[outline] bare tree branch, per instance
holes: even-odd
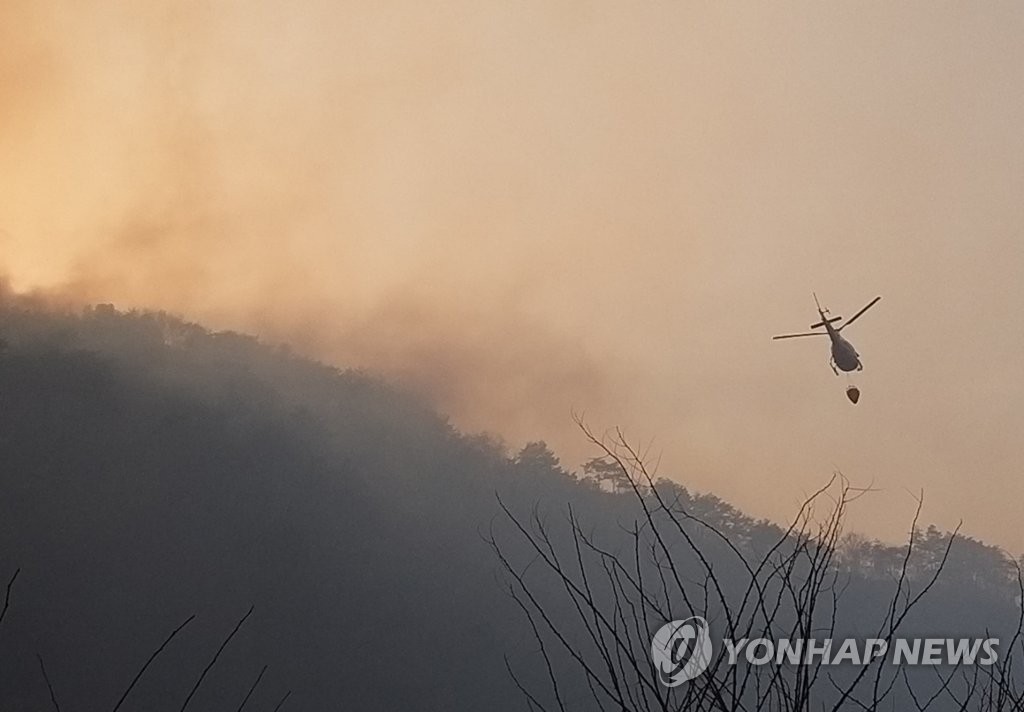
[[[251,606],[247,612],[238,622],[230,633],[222,643],[208,664],[203,670],[181,707],[181,712],[183,712],[199,688],[204,678],[216,662],[220,655],[240,629],[245,622],[253,612],[255,606]]]
[[[113,712],[117,712],[131,691],[150,665],[156,658],[167,646],[175,636],[191,622],[195,617],[194,613],[170,633],[170,634],[163,642],[149,657],[137,673],[123,693],[113,708]]]
[[[268,665],[264,665],[239,706],[236,712],[242,712],[243,709],[256,689],[268,668]]]
[[[37,657],[43,677],[48,689],[51,701],[56,712],[60,712],[60,707],[57,701],[55,693],[45,667],[42,655],[37,653]]]
[[[0,610],[0,622],[1,624],[8,611],[10,603],[12,587],[19,574],[21,569],[17,568],[7,584],[5,598],[2,610]]]

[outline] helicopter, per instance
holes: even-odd
[[[841,371],[848,372],[864,370],[858,353],[853,345],[841,335],[842,331],[853,323],[862,315],[882,298],[877,296],[844,323],[837,327],[832,325],[844,318],[840,316],[832,316],[828,308],[822,308],[816,294],[812,292],[819,315],[819,321],[808,328],[815,329],[824,327],[825,331],[816,331],[792,334],[775,335],[772,340],[776,340],[814,336],[828,336],[831,341],[831,355],[829,364],[836,376]],[[860,392],[852,384],[846,392],[852,402],[856,403]]]

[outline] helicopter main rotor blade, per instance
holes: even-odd
[[[789,334],[773,336],[772,339],[777,340],[794,338],[814,336],[828,336],[827,332],[809,332],[805,333]]]
[[[851,324],[864,313],[870,308],[876,304],[881,298],[881,296],[878,296],[870,302],[847,321],[843,325],[839,327],[838,331],[840,331]]]

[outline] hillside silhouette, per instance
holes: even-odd
[[[255,609],[191,700],[189,710],[236,709],[264,665],[268,668],[250,704],[269,709],[290,690],[288,708],[315,710],[521,710],[526,706],[508,668],[528,687],[545,684],[535,642],[491,546],[496,540],[515,565],[527,566],[533,556],[503,509],[547,524],[554,540],[569,543],[566,508],[611,550],[628,553],[623,525],[637,518],[637,504],[628,486],[600,454],[577,472],[568,471],[542,442],[511,450],[490,436],[463,434],[427,403],[368,373],[335,369],[238,333],[216,333],[162,313],[120,312],[108,306],[66,311],[7,294],[0,309],[0,470],[2,474],[0,580],[20,569],[0,631],[0,708],[42,709],[50,697],[35,654],[42,656],[56,696],[67,709],[112,708],[143,662],[176,626],[194,613],[197,617],[157,658],[127,698],[124,709],[178,709],[215,650],[251,605]],[[962,536],[951,547],[942,578],[907,624],[932,633],[978,635],[1011,627],[1019,613],[1016,562],[999,548]],[[869,629],[891,589],[907,549],[850,533],[837,542],[834,563],[846,591],[839,629],[856,632]],[[713,524],[742,552],[764,551],[785,532],[777,524],[747,516],[719,498],[686,490],[684,472],[657,485],[695,517]],[[941,562],[951,534],[922,525],[907,572],[913,581],[924,580]],[[716,562],[727,587],[733,575],[724,542],[694,528],[702,552]],[[553,582],[540,577],[536,583],[555,617],[572,613]],[[584,681],[563,689],[568,707],[583,710]]]

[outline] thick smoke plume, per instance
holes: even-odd
[[[984,537],[1019,546],[1015,502],[1024,496],[1015,443],[1024,388],[1016,367],[1024,342],[1014,324],[1023,298],[1024,157],[1020,4],[994,4],[981,14],[966,6],[746,6],[681,4],[441,2],[170,2],[8,0],[0,5],[0,250],[13,289],[49,291],[50,298],[169,310],[214,326],[255,332],[337,364],[379,370],[430,397],[464,427],[496,431],[514,442],[545,437],[572,463],[585,454],[568,414],[583,410],[595,426],[619,424],[663,454],[664,469],[749,510],[781,518],[834,467],[892,493],[928,489],[933,519],[950,526],[960,518]],[[810,324],[813,288],[839,313],[853,311],[878,293],[886,300],[850,332],[866,363],[860,404],[850,409],[818,343],[770,344],[769,335]],[[853,516],[856,525],[897,539],[913,499],[894,495]]]

